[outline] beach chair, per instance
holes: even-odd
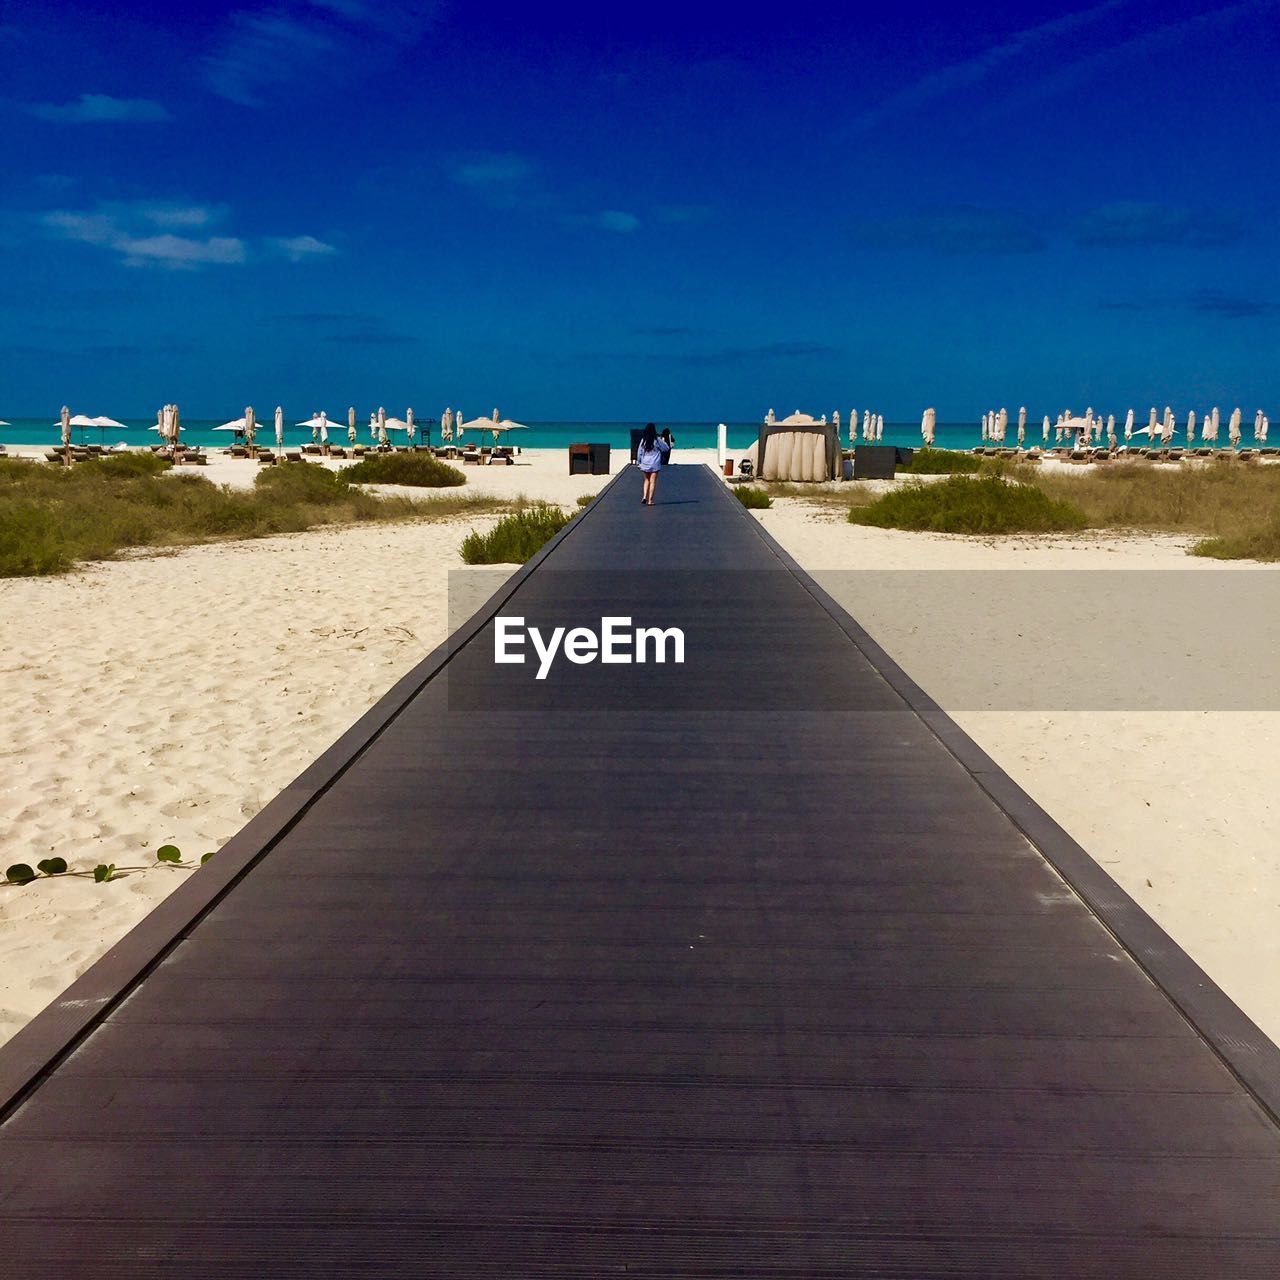
[[[467,450],[462,453],[461,458],[464,465],[479,465],[482,460],[482,455],[477,451]]]
[[[330,446],[329,451],[329,456],[337,458],[345,459],[347,455],[345,448],[337,446]]]
[[[302,462],[302,451],[286,451],[285,457],[286,461],[293,462]]]
[[[236,458],[245,458],[249,457],[249,451],[244,445],[231,445],[228,450],[230,456]]]
[[[301,449],[302,454],[311,455],[321,455],[321,447],[316,444],[304,444]]]
[[[276,456],[268,451],[260,451],[257,457],[257,461],[260,466],[273,465],[276,461]]]

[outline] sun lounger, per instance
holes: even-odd
[[[465,465],[479,465],[482,460],[480,452],[466,451],[462,455],[462,460]]]
[[[286,461],[293,462],[298,462],[302,461],[302,455],[301,451],[287,451],[285,455]]]
[[[302,446],[301,453],[309,455],[317,455],[321,454],[321,449],[319,445],[315,444],[306,444]]]
[[[344,459],[348,456],[344,448],[336,446],[331,446],[329,449],[329,456]]]

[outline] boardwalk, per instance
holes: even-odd
[[[659,508],[642,508],[630,476],[610,487],[499,606],[537,626],[621,617],[686,632],[684,666],[556,665],[542,682],[531,666],[494,666],[491,627],[478,624],[419,670],[0,1058],[0,1087],[19,1095],[0,1133],[0,1269],[6,1277],[465,1277],[1274,1277],[1280,1273],[1280,1136],[1273,1118],[1276,1052],[1054,827],[940,718],[773,547],[706,469],[671,467],[661,480]],[[1062,851],[1122,944],[1041,852]]]

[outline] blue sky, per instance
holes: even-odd
[[[832,6],[799,0],[759,11],[689,3],[527,6],[314,0],[165,6],[0,3],[0,416],[53,413],[64,401],[86,412],[142,416],[175,399],[192,418],[258,405],[412,404],[428,415],[447,403],[524,418],[756,419],[765,409],[877,407],[889,418],[915,419],[926,404],[959,421],[1004,404],[1055,414],[1069,405],[1280,408],[1280,185],[1276,141],[1280,0],[1218,4],[1111,0],[1090,4]]]

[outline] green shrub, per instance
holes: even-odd
[[[71,567],[73,557],[67,545],[54,512],[32,503],[0,504],[0,577],[35,576],[63,572]]]
[[[732,491],[739,502],[748,509],[766,509],[772,507],[772,499],[769,494],[755,487],[738,485],[733,487]]]
[[[460,486],[466,483],[464,473],[427,453],[390,453],[367,456],[343,473],[351,483],[383,483],[435,488]]]
[[[1087,522],[1084,514],[1066,502],[1053,500],[1034,487],[1009,483],[995,476],[977,478],[956,476],[936,484],[913,484],[894,490],[865,507],[851,510],[848,517],[851,523],[909,530],[978,534],[1063,531],[1084,528]]]
[[[461,554],[465,563],[473,565],[507,563],[523,564],[531,558],[553,537],[569,523],[570,518],[557,507],[544,504],[539,504],[505,517],[487,534],[470,533],[461,545]]]
[[[1280,561],[1280,515],[1272,514],[1267,521],[1245,532],[1231,536],[1219,536],[1201,541],[1191,548],[1191,554],[1203,557],[1228,560],[1247,559],[1262,561]]]
[[[280,501],[325,505],[342,501],[348,497],[349,483],[343,471],[330,470],[320,465],[302,462],[279,465],[263,469],[255,477],[255,489]]]
[[[980,457],[939,448],[924,448],[914,451],[910,465],[896,469],[902,474],[942,474],[975,473],[982,469],[983,461]]]

